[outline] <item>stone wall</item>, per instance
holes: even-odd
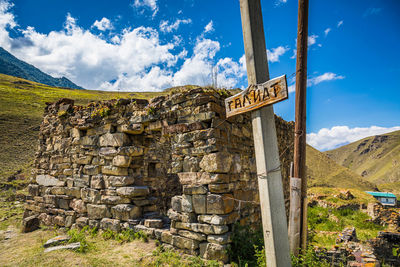
[[[62,99],[46,107],[41,127],[32,184],[28,188],[31,197],[27,200],[25,217],[37,216],[43,224],[77,228],[85,226],[116,230],[131,228],[144,231],[166,244],[204,258],[227,261],[226,247],[230,242],[233,225],[237,222],[243,225],[255,226],[261,221],[250,115],[239,115],[226,120],[223,100],[226,92],[198,88],[187,92],[157,97],[149,101],[137,99],[123,99],[92,103],[85,107],[75,106],[72,100]],[[289,165],[292,159],[293,124],[276,117],[276,122],[281,158],[285,199],[288,206],[288,183]]]

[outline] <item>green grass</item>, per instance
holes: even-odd
[[[332,187],[353,188],[363,190],[371,190],[377,186],[371,183],[366,181],[359,175],[353,172],[347,168],[339,165],[333,160],[323,153],[319,151],[308,145],[307,144],[306,151],[306,161],[307,171],[308,187]]]
[[[347,227],[355,227],[358,239],[362,241],[366,241],[377,236],[378,232],[386,229],[385,227],[374,223],[369,219],[371,219],[367,214],[360,211],[361,210],[343,209],[325,208],[317,206],[309,207],[308,212],[308,220],[309,228],[317,233],[313,237],[312,244],[318,246],[325,247],[329,247],[333,245],[338,232],[342,231]],[[334,233],[325,233],[327,232],[336,232]]]
[[[363,174],[365,180],[378,184],[378,187],[381,188],[381,184],[385,184],[382,188],[395,193],[399,194],[400,192],[398,184],[400,180],[400,131],[396,131],[375,137],[375,136],[365,138],[355,142],[324,153],[341,165],[349,168],[357,174]],[[396,185],[394,189],[391,189],[391,184]]]

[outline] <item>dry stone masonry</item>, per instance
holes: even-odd
[[[92,103],[87,106],[75,106],[72,100],[62,99],[47,106],[41,127],[32,183],[29,187],[30,196],[27,201],[25,217],[38,218],[42,224],[76,228],[87,226],[116,231],[129,228],[142,231],[170,246],[207,259],[228,260],[226,249],[230,242],[235,223],[252,226],[260,223],[260,214],[255,160],[250,117],[247,113],[225,120],[224,98],[229,94],[225,91],[198,88],[168,96],[159,96],[149,101],[140,99],[123,99]],[[278,136],[286,201],[288,206],[288,175],[292,152],[293,125],[276,117]]]

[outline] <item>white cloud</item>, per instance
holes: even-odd
[[[279,62],[279,57],[286,53],[289,49],[288,47],[279,46],[277,47],[272,49],[271,51],[267,49],[267,57],[269,62]]]
[[[65,76],[84,88],[93,89],[129,91],[159,91],[168,87],[189,84],[206,85],[211,84],[210,74],[211,66],[218,66],[218,85],[226,87],[236,87],[244,75],[243,61],[236,61],[230,58],[216,58],[221,46],[218,41],[204,38],[203,33],[198,37],[190,55],[186,49],[179,46],[181,36],[175,36],[168,42],[160,40],[158,31],[150,27],[127,28],[117,33],[113,32],[105,39],[103,33],[80,27],[76,19],[68,13],[62,30],[45,33],[39,33],[34,27],[19,28],[10,10],[11,5],[5,6],[0,0],[0,45],[22,60],[27,62],[56,77]],[[10,37],[9,31],[11,26],[16,28],[22,35],[17,38]],[[16,45],[20,40],[24,40],[23,44]]]
[[[310,35],[312,36],[308,36],[308,47],[310,47],[316,43],[316,39],[320,36],[316,35]]]
[[[326,28],[328,29],[325,29],[324,33],[326,37],[328,35],[331,30],[331,28]]]
[[[160,22],[160,26],[159,27],[162,32],[167,32],[169,33],[175,30],[175,31],[179,28],[180,24],[189,24],[193,21],[190,19],[177,19],[175,22],[170,24],[168,20],[166,21],[164,21],[164,20]]]
[[[327,81],[342,79],[346,78],[345,77],[331,72],[326,72],[328,73],[325,73],[316,77],[311,78],[307,80],[307,86],[311,86],[316,85],[322,82]]]
[[[212,19],[205,27],[204,30],[205,33],[210,32],[214,30],[213,23]]]
[[[137,8],[140,7],[146,7],[150,8],[153,12],[152,16],[154,17],[157,13],[159,9],[157,4],[157,0],[134,0],[133,6]]]
[[[338,22],[337,25],[338,28],[342,26],[343,24],[343,20],[342,20]]]
[[[358,127],[354,128],[350,128],[347,126],[335,126],[330,129],[324,128],[320,130],[316,133],[307,134],[307,143],[312,146],[322,151],[333,149],[346,144],[365,138],[365,137],[383,134],[394,131],[400,130],[400,126],[396,126],[388,128],[375,126],[368,127],[362,128]]]
[[[92,28],[96,28],[101,31],[104,31],[113,29],[113,26],[109,19],[108,19],[104,17],[99,21],[97,20],[93,23]]]
[[[367,17],[368,16],[377,14],[381,12],[383,8],[379,8],[371,7],[373,8],[369,8],[364,12],[363,17]]]
[[[310,87],[318,84],[325,81],[329,81],[334,80],[343,79],[346,77],[330,72],[328,72],[313,78],[307,79],[307,86]],[[293,83],[288,88],[288,92],[290,93],[295,92],[295,84]],[[293,77],[293,81],[292,82],[295,82],[295,78],[297,77]]]

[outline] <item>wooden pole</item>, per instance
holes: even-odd
[[[263,229],[265,248],[267,266],[272,267],[291,266],[288,237],[286,216],[284,202],[281,171],[275,124],[275,120],[273,106],[271,105],[252,112],[252,121],[258,180],[260,201]],[[248,80],[248,84],[258,84],[269,80],[268,66],[260,0],[240,0],[241,17],[247,68]]]
[[[301,239],[300,244],[303,251],[307,248],[307,185],[306,168],[305,164],[306,160],[306,97],[307,75],[308,24],[308,0],[299,0],[298,13],[298,24],[297,47],[296,76],[296,93],[295,100],[296,104],[295,113],[295,129],[294,152],[294,177],[301,179],[301,205],[302,209],[301,214],[301,232],[300,237]]]

